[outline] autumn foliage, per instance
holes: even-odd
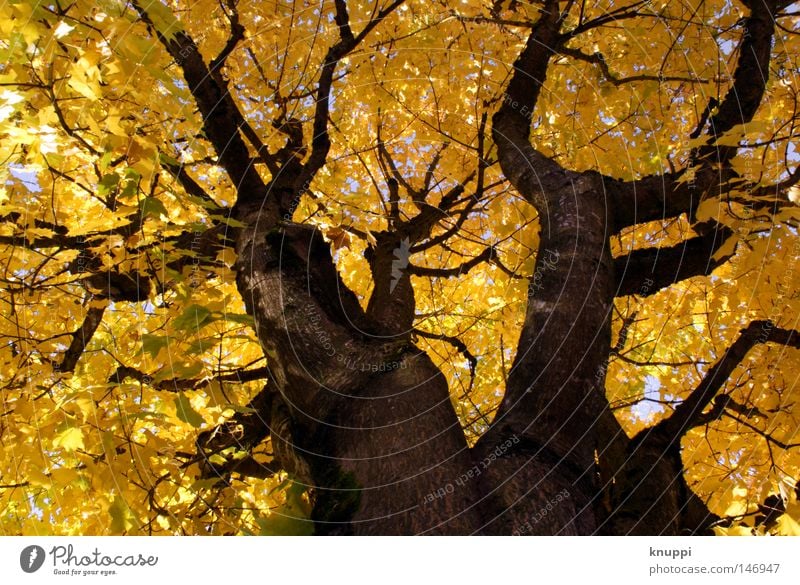
[[[800,241],[798,235],[800,11],[781,0],[581,1],[510,2],[165,0],[5,2],[0,13],[0,534],[113,534],[510,533],[800,534],[800,339]]]

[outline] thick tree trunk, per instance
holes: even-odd
[[[273,442],[292,447],[289,465],[312,489],[315,502],[314,518],[318,533],[351,534],[468,534],[480,529],[477,482],[457,484],[463,472],[473,466],[463,433],[451,404],[446,381],[424,352],[414,347],[406,337],[383,337],[374,322],[366,317],[354,295],[341,283],[331,259],[329,247],[314,229],[293,225],[271,230],[259,228],[257,212],[241,218],[248,226],[238,235],[238,285],[249,312],[255,317],[258,336],[268,357],[272,386],[279,392],[291,419],[290,426],[272,421]]]
[[[570,496],[533,529],[537,533],[587,534],[596,530],[598,523],[596,516],[598,482],[595,453],[599,448],[598,425],[611,422],[603,392],[610,337],[611,279],[611,260],[605,227],[605,203],[596,183],[588,176],[570,177],[564,173],[564,184],[546,192],[547,214],[541,216],[540,252],[529,288],[529,301],[516,359],[509,376],[506,393],[492,428],[480,442],[482,449],[488,449],[510,437],[519,437],[520,443],[505,460],[502,473],[506,482],[499,489],[505,510],[503,518],[496,519],[501,533],[513,530],[548,504],[550,498],[563,491]],[[540,493],[535,497],[522,497],[533,488]],[[528,165],[524,158],[512,164]]]
[[[609,312],[613,296],[613,273],[605,229],[605,203],[595,175],[575,175],[547,194],[552,215],[542,223],[541,246],[519,350],[497,418],[485,436],[470,451],[451,404],[446,381],[433,363],[402,334],[389,334],[367,315],[337,275],[328,246],[313,228],[291,224],[270,230],[260,226],[257,213],[241,215],[245,225],[237,237],[238,284],[269,361],[270,385],[276,394],[267,420],[281,464],[311,488],[317,534],[507,534],[678,533],[687,496],[680,474],[679,454],[674,446],[654,455],[652,446],[633,448],[613,418],[603,395],[605,365],[609,350]]]

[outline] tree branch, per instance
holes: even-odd
[[[550,60],[564,40],[559,34],[560,20],[557,8],[558,2],[548,1],[530,35],[523,50],[514,64],[513,75],[507,87],[502,104],[492,118],[492,134],[497,145],[501,167],[506,176],[528,201],[532,202],[540,213],[546,208],[543,192],[558,189],[564,181],[563,169],[560,165],[532,147],[529,141],[532,116],[545,80]]]
[[[212,209],[220,209],[220,207],[196,181],[192,177],[188,175],[183,165],[175,165],[162,160],[161,165],[169,174],[179,182],[187,194],[200,200],[201,204],[205,207]]]
[[[718,107],[717,113],[710,117],[706,144],[694,152],[692,158],[693,176],[686,178],[687,169],[661,175],[654,175],[628,182],[606,177],[602,178],[613,203],[614,228],[618,230],[635,224],[672,217],[685,213],[692,222],[699,202],[708,195],[715,196],[740,187],[730,180],[738,177],[729,164],[737,151],[737,146],[717,146],[716,141],[735,126],[751,122],[763,98],[768,77],[772,38],[774,31],[774,18],[777,8],[771,0],[754,3],[749,16],[745,19],[744,30],[738,49],[739,59],[733,75],[732,85]],[[699,123],[693,134],[699,136],[702,128]],[[710,114],[705,111],[701,116],[701,124]]]
[[[649,296],[670,285],[695,276],[708,275],[735,255],[735,246],[730,252],[718,257],[714,255],[731,237],[735,237],[735,232],[724,226],[717,225],[715,229],[704,235],[691,238],[671,247],[635,249],[628,254],[614,258],[616,282],[615,296],[637,295],[642,296]]]
[[[120,365],[109,377],[107,384],[121,384],[125,378],[131,378],[145,384],[150,384],[155,389],[161,391],[176,392],[195,389],[214,380],[221,382],[229,382],[244,383],[252,381],[266,379],[268,375],[268,368],[264,367],[247,370],[235,370],[209,378],[198,379],[172,378],[155,382],[151,376],[135,368]]]
[[[180,67],[201,114],[204,132],[216,150],[220,164],[226,171],[237,189],[240,204],[246,201],[261,202],[267,197],[267,187],[252,164],[249,152],[240,132],[247,124],[218,73],[207,66],[194,40],[184,31],[173,31],[169,38],[161,34],[153,24],[146,9],[139,0],[134,0],[132,4],[143,20]],[[277,205],[273,205],[273,212],[277,217]],[[267,152],[259,152],[260,157],[267,156]]]
[[[450,268],[430,268],[408,264],[407,271],[412,274],[418,276],[445,278],[460,276],[467,273],[474,267],[483,262],[490,261],[495,253],[493,246],[489,246],[477,256],[467,261],[456,267]]]
[[[673,76],[665,76],[642,74],[626,77],[620,77],[611,72],[603,54],[599,52],[591,54],[587,54],[577,49],[562,46],[558,48],[558,52],[563,55],[582,61],[599,66],[604,78],[615,86],[620,86],[629,83],[644,81],[671,82],[700,83],[708,83],[708,80],[703,80],[689,77]]]
[[[415,328],[412,333],[427,339],[433,339],[447,342],[454,347],[469,361],[470,377],[469,391],[473,387],[477,362],[477,358],[471,353],[469,349],[463,341],[456,337],[443,334],[436,334],[428,332]]]
[[[269,425],[274,397],[274,390],[265,388],[258,392],[242,411],[236,413],[228,420],[212,429],[199,434],[196,443],[199,450],[208,456],[214,453],[218,453],[232,447],[242,450],[250,450],[267,438],[271,434]]]
[[[422,211],[404,223],[399,229],[403,235],[407,235],[414,244],[428,237],[434,226],[444,217],[449,216],[448,212],[462,201],[461,196],[464,192],[465,186],[474,176],[474,170],[461,182],[443,195],[438,205],[424,204]],[[469,211],[481,199],[475,194],[473,200],[469,202],[463,211],[463,220],[465,221]],[[445,241],[450,235],[441,239],[435,238],[438,243]],[[448,230],[448,234],[452,235],[452,230]],[[412,249],[415,253],[419,248]],[[425,247],[432,247],[426,243]]]
[[[96,331],[102,320],[105,310],[108,305],[105,301],[101,306],[90,306],[87,312],[81,327],[74,332],[70,345],[64,354],[62,361],[57,367],[59,372],[73,372],[84,350]]]
[[[236,0],[226,0],[225,3],[227,10],[225,11],[230,23],[230,34],[223,48],[217,56],[211,61],[210,66],[211,71],[216,74],[221,75],[221,70],[224,66],[227,59],[235,48],[244,38],[245,29],[240,23]]]
[[[778,9],[774,0],[760,0],[752,2],[748,1],[744,3],[752,11],[745,20],[743,34],[738,47],[739,59],[733,75],[733,82],[718,108],[717,113],[711,116],[708,130],[709,142],[697,151],[698,160],[708,159],[718,163],[726,163],[736,155],[737,146],[720,146],[715,144],[717,140],[734,127],[751,121],[759,107],[764,95],[769,75],[769,69],[775,24],[775,17]]]
[[[686,431],[695,426],[695,422],[726,382],[737,366],[743,361],[747,354],[755,345],[768,342],[781,344],[800,349],[800,335],[797,331],[778,328],[770,321],[754,321],[741,331],[740,335],[710,370],[690,396],[676,408],[672,415],[639,434],[635,439],[642,443],[675,444]]]
[[[25,487],[29,486],[31,484],[27,481],[25,481],[25,482],[13,484],[0,484],[0,489],[13,489]]]
[[[567,33],[569,37],[574,37],[593,29],[609,23],[616,23],[622,20],[650,15],[640,12],[636,9],[641,6],[645,6],[650,0],[639,0],[631,5],[622,6],[614,10],[604,13],[603,15],[589,21],[580,22],[578,26]]]
[[[319,79],[316,97],[316,105],[313,122],[311,153],[298,177],[295,188],[295,196],[301,196],[319,169],[324,165],[331,145],[328,130],[328,122],[331,90],[336,68],[340,61],[356,48],[367,35],[383,20],[404,2],[404,0],[395,0],[387,7],[379,11],[366,25],[358,35],[354,36],[351,28],[345,0],[335,0],[335,22],[339,26],[340,38],[328,51],[325,57]]]
[[[240,459],[232,458],[225,461],[225,463],[218,464],[207,461],[202,477],[206,478],[217,477],[221,478],[219,483],[227,483],[229,477],[231,473],[236,473],[242,476],[263,479],[267,479],[276,475],[284,468],[278,460],[274,458],[268,463],[257,461],[253,456],[247,456]]]
[[[728,417],[734,420],[738,423],[746,427],[760,436],[766,441],[782,449],[787,450],[800,447],[800,442],[792,443],[787,443],[774,438],[768,433],[759,429],[754,425],[743,419],[723,411],[723,415]]]

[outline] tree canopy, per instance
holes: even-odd
[[[0,9],[0,304],[0,534],[309,534],[346,524],[351,531],[477,533],[635,533],[800,534],[800,373],[798,236],[800,7],[785,0],[436,1],[56,0],[4,3]],[[544,507],[564,519],[542,521]]]

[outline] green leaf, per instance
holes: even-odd
[[[304,500],[302,498],[307,489],[303,484],[295,481],[292,481],[286,492],[286,505],[298,511],[307,517],[311,511],[309,504]]]
[[[212,201],[207,200],[203,198],[187,194],[186,197],[190,202],[206,209],[218,209],[221,207]],[[210,226],[204,226],[206,230]]]
[[[126,422],[131,421],[139,420],[160,422],[165,420],[169,417],[162,413],[158,412],[139,411],[141,412],[125,413],[122,416]]]
[[[268,516],[263,516],[255,515],[256,521],[260,528],[259,535],[264,536],[309,536],[313,534],[313,521],[294,515],[294,513],[285,506],[274,511]]]
[[[199,361],[186,364],[173,364],[170,369],[171,371],[172,377],[186,379],[190,379],[194,378],[203,371],[204,367],[203,363]]]
[[[313,534],[313,522],[309,521],[310,508],[308,503],[301,498],[307,489],[301,484],[290,480],[283,480],[279,487],[286,485],[288,481],[288,486],[285,491],[286,503],[268,516],[254,515],[259,526],[261,535],[290,536],[307,536]]]
[[[213,220],[222,222],[226,224],[231,227],[236,228],[246,227],[244,223],[231,217],[227,215],[213,214],[211,216]]]
[[[186,348],[186,354],[193,355],[199,355],[206,352],[214,341],[204,337],[193,342]]]
[[[245,314],[241,314],[225,313],[224,316],[225,319],[233,322],[253,326],[255,323],[253,318],[249,315]]]
[[[120,198],[126,199],[131,197],[136,194],[138,187],[138,180],[127,179],[120,193]]]
[[[119,183],[121,178],[115,173],[111,173],[103,176],[98,183],[98,189],[97,191],[99,196],[105,196],[111,192]]]
[[[212,477],[214,478],[201,479],[197,480],[192,484],[190,489],[196,492],[212,488],[221,483],[223,483],[219,477]]]
[[[169,214],[166,208],[162,202],[156,198],[152,197],[145,197],[140,204],[140,211],[143,216],[149,216],[157,219],[163,216],[168,219]]]
[[[137,524],[129,506],[121,496],[116,495],[113,500],[108,509],[108,513],[111,520],[110,528],[112,533],[123,533],[136,526]]]
[[[207,324],[213,321],[212,312],[205,307],[196,304],[192,304],[186,308],[182,314],[174,320],[172,324],[174,329],[179,330],[187,331],[191,330],[198,331]]]
[[[113,159],[113,150],[106,150],[99,160],[98,164],[101,171],[107,170],[110,164]]]
[[[155,29],[169,41],[172,41],[178,33],[183,31],[183,27],[169,8],[161,3],[159,0],[156,0],[147,4],[146,10],[147,14]]]
[[[142,348],[141,353],[148,353],[154,358],[156,357],[161,349],[167,347],[170,341],[168,336],[162,336],[147,334],[143,334],[142,339]]]
[[[171,166],[181,166],[178,160],[164,153],[159,153],[158,158],[159,156],[159,162]]]
[[[184,393],[179,393],[175,400],[177,415],[180,420],[187,423],[196,428],[201,427],[205,421],[199,413],[193,409],[189,400]]]

